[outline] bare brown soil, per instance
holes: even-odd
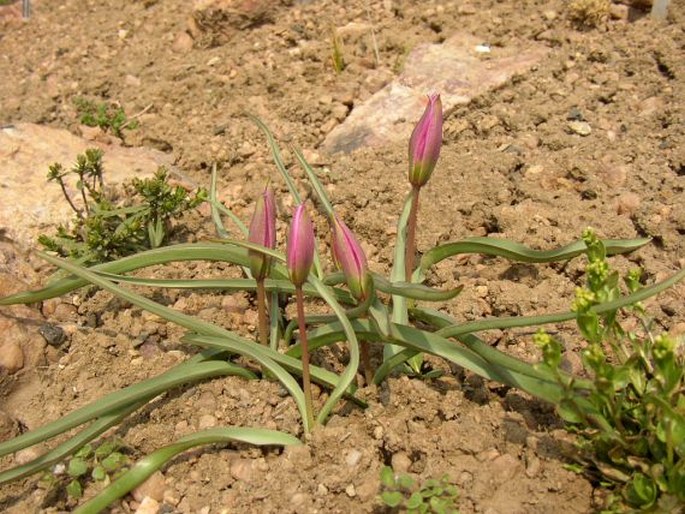
[[[173,154],[177,168],[200,184],[207,184],[212,163],[219,164],[221,197],[242,219],[248,219],[256,196],[269,177],[281,192],[281,229],[286,225],[290,204],[272,163],[263,136],[244,113],[262,117],[283,144],[300,146],[317,165],[339,212],[364,242],[373,270],[386,273],[391,262],[396,218],[405,196],[406,143],[331,156],[317,150],[326,134],[352,109],[397,75],[408,51],[419,43],[439,42],[457,31],[468,31],[494,47],[538,41],[551,49],[540,66],[446,115],[444,151],[435,174],[422,194],[418,246],[421,252],[440,242],[476,235],[509,238],[537,248],[552,248],[575,240],[588,225],[607,238],[653,237],[652,243],[634,254],[612,259],[620,271],[643,265],[650,281],[661,279],[685,265],[685,107],[685,4],[673,1],[668,22],[656,23],[639,10],[630,11],[631,22],[612,18],[591,29],[572,25],[565,1],[360,1],[242,2],[246,15],[190,21],[194,3],[180,0],[36,2],[30,22],[0,21],[0,124],[28,121],[80,131],[73,98],[80,95],[119,103],[131,115],[145,110],[138,129],[125,132],[124,145],[151,146]],[[371,404],[365,412],[346,404],[302,447],[280,452],[237,447],[204,449],[179,457],[163,470],[163,512],[340,512],[379,512],[379,469],[390,462],[421,479],[448,474],[460,489],[460,512],[513,513],[592,512],[600,508],[603,495],[590,481],[565,469],[571,444],[550,406],[430,359],[432,365],[447,372],[441,379],[423,381],[399,376],[361,393]],[[47,364],[0,380],[2,407],[16,422],[4,431],[6,437],[49,421],[110,391],[155,375],[196,351],[178,342],[183,331],[102,293],[81,293],[41,306],[49,322],[61,324],[70,335],[66,350],[48,352]],[[301,434],[296,405],[273,383],[226,378],[179,390],[157,400],[117,430],[136,458],[202,426],[262,426]],[[581,279],[582,261],[550,266],[512,265],[504,261],[473,256],[443,263],[429,276],[429,284],[446,288],[463,284],[466,290],[446,307],[459,320],[566,310]],[[169,292],[163,294],[168,304],[253,337],[256,317],[250,296]],[[33,478],[0,489],[0,510],[16,513],[65,511],[74,504],[47,499]],[[685,333],[684,285],[680,285],[646,304],[658,330]],[[529,331],[485,333],[491,345],[525,359],[538,359]],[[157,276],[237,276],[237,271],[215,265],[191,264],[156,270]],[[581,340],[571,325],[555,327],[566,346],[566,365],[578,371]],[[347,68],[336,75],[330,61],[331,27],[348,28],[343,38]],[[187,220],[198,238],[212,236],[211,224],[197,214]],[[592,132],[584,137],[574,131],[570,121],[587,121]],[[138,504],[129,496],[111,512],[131,512]],[[285,161],[301,179],[290,150]],[[378,44],[379,60],[374,57],[371,26]]]

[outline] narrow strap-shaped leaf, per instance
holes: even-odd
[[[90,270],[114,273],[122,273],[154,265],[163,264],[171,262],[197,260],[230,262],[242,266],[249,266],[249,260],[247,250],[239,247],[214,243],[193,243],[167,246],[143,252],[114,261],[93,266]],[[79,277],[70,276],[51,283],[46,287],[36,291],[22,292],[0,299],[0,305],[7,305],[21,303],[34,303],[65,294],[88,284],[89,280]]]
[[[479,355],[488,362],[492,364],[543,380],[555,381],[555,377],[545,370],[508,355],[492,347],[476,337],[472,338],[467,336],[471,335],[470,332],[464,332],[454,333],[455,324],[455,320],[441,312],[430,309],[417,308],[412,310],[418,319],[431,324],[439,329],[435,334],[445,338],[452,337],[458,338],[467,347]],[[589,382],[578,379],[577,382],[587,387]]]
[[[77,434],[48,452],[25,464],[10,469],[0,473],[0,484],[20,479],[46,469],[76,452],[86,444],[119,423],[128,415],[144,405],[157,395],[153,394],[119,409],[110,412],[98,418]]]
[[[236,334],[230,333],[230,336],[207,336],[193,333],[189,333],[183,336],[182,341],[201,346],[210,346],[214,348],[227,348],[223,341],[229,338],[234,344],[251,345],[256,344]],[[282,354],[275,350],[269,348],[268,356],[288,371],[302,375],[302,364],[297,355],[288,353]],[[315,366],[310,366],[310,371],[312,380],[327,387],[334,387],[339,381],[339,376],[323,368]],[[353,383],[346,392],[349,396],[350,400],[363,407],[366,407],[366,403],[353,396],[356,388]],[[342,329],[339,329],[340,334],[343,334]]]
[[[0,443],[0,456],[8,454],[46,440],[91,420],[119,410],[151,395],[157,395],[179,385],[201,380],[212,377],[234,374],[248,378],[254,378],[254,374],[231,363],[218,361],[199,362],[195,361],[190,364],[183,363],[160,375],[111,393],[50,423],[5,442]]]
[[[462,285],[450,290],[438,290],[422,284],[403,282],[391,282],[380,275],[372,273],[374,284],[379,291],[389,294],[402,296],[410,299],[437,302],[440,301],[447,301],[455,297],[462,292],[464,286]]]
[[[458,323],[454,320],[450,326],[443,326],[439,333],[445,337],[458,337],[464,334],[487,330],[532,326],[563,322],[575,319],[577,313],[570,311],[530,316],[518,316],[495,318],[488,318],[472,322]],[[685,268],[662,281],[640,289],[633,293],[620,297],[615,300],[592,306],[591,311],[601,314],[628,307],[663,292],[685,278]],[[418,318],[433,324],[436,318],[429,320],[424,314],[431,311],[427,309],[413,309],[411,313]],[[436,316],[441,316],[444,320],[445,315],[437,312]]]
[[[341,397],[346,393],[353,384],[359,367],[360,357],[357,335],[352,327],[351,323],[341,305],[337,302],[331,289],[316,278],[311,276],[308,280],[319,292],[321,296],[331,308],[338,318],[347,339],[349,351],[349,363],[344,372],[341,374],[338,382],[321,409],[317,417],[317,423],[324,424],[328,416]]]
[[[375,298],[375,294],[370,294],[364,302],[350,309],[344,310],[345,314],[348,319],[354,319],[367,314],[371,304]],[[323,324],[332,322],[337,320],[338,316],[335,314],[325,314],[321,315],[309,315],[305,316],[305,323],[308,325]],[[290,345],[294,331],[298,329],[299,324],[297,319],[292,319],[287,326],[284,335],[284,340],[286,345]],[[339,299],[335,289],[331,289],[337,299]],[[320,296],[320,292],[317,290],[316,296]]]
[[[268,348],[236,336],[215,337],[199,335],[184,336],[183,341],[225,350],[250,358],[259,363],[262,368],[267,370],[291,393],[300,413],[306,434],[311,430],[308,420],[304,395],[303,391],[295,379],[279,364],[271,357],[278,353]]]
[[[412,196],[410,193],[405,200],[402,212],[398,220],[396,240],[394,252],[393,266],[391,272],[391,281],[396,283],[404,281],[406,277],[405,261],[406,249],[406,233],[408,220],[411,208]],[[391,320],[393,323],[404,324],[408,324],[407,300],[403,295],[392,295],[392,305]],[[383,353],[383,360],[391,358],[394,354],[400,352],[401,348],[394,347],[391,345],[385,345]]]
[[[324,188],[313,169],[306,160],[304,156],[299,148],[294,147],[293,150],[296,157],[307,175],[312,186],[324,210],[329,218],[333,218],[335,215],[332,205],[326,193]]]
[[[268,126],[259,118],[248,113],[248,116],[258,127],[263,133],[267,139],[267,143],[271,151],[274,162],[279,172],[286,183],[287,186],[290,193],[297,204],[302,203],[302,199],[293,181],[286,168],[281,156],[280,148]]]
[[[239,442],[261,446],[268,445],[281,446],[302,444],[299,440],[290,434],[277,431],[259,428],[229,427],[231,428],[215,428],[195,433],[180,439],[174,443],[159,449],[138,461],[131,469],[127,471],[95,497],[75,510],[74,514],[95,514],[101,512],[114,501],[122,497],[139,485],[178,454],[195,447],[205,445],[232,442]]]
[[[535,250],[518,243],[507,240],[487,237],[474,237],[437,246],[425,253],[421,260],[420,269],[424,272],[432,266],[445,259],[459,254],[476,253],[492,256],[499,256],[514,261],[529,263],[543,263],[567,260],[585,252],[586,248],[584,241],[580,240],[553,250]],[[631,252],[649,243],[652,239],[642,238],[630,240],[602,240],[608,255],[613,255]]]
[[[225,238],[229,237],[229,233],[225,228],[221,219],[220,213],[217,207],[218,202],[217,197],[217,167],[215,161],[212,166],[209,195],[209,201],[211,209],[211,216],[217,233],[220,238]]]

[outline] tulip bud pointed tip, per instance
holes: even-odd
[[[412,133],[409,144],[409,181],[415,187],[422,187],[429,179],[439,158],[442,141],[442,129],[443,123],[442,102],[438,93],[433,93],[428,96],[428,102],[423,114]]]

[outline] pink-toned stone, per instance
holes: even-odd
[[[532,44],[524,48],[520,47],[495,48],[486,56],[477,52],[476,47],[482,43],[481,38],[460,32],[440,44],[419,45],[407,58],[404,70],[398,78],[384,87],[360,105],[356,106],[343,123],[332,130],[323,143],[323,148],[329,152],[349,152],[364,146],[377,146],[400,140],[408,140],[410,133],[425,107],[426,95],[432,92],[440,92],[445,113],[452,111],[457,105],[466,104],[473,98],[504,83],[514,75],[523,73],[542,60],[549,51],[545,46]]]
[[[0,370],[8,373],[9,374],[13,374],[20,370],[24,367],[24,356],[21,347],[17,341],[8,339],[6,339],[0,343]]]
[[[101,148],[104,152],[105,180],[109,183],[121,183],[136,177],[151,176],[160,165],[171,166],[171,156],[159,151],[145,148],[127,148],[115,145],[108,145],[95,141],[87,141],[64,130],[28,123],[20,123],[0,128],[0,186],[3,192],[3,200],[0,204],[0,226],[6,229],[5,237],[13,240],[26,247],[34,247],[39,234],[47,232],[60,223],[65,224],[72,219],[74,214],[63,197],[59,185],[46,182],[48,167],[55,162],[62,163],[65,168],[71,167],[77,155],[92,147]],[[71,193],[75,203],[79,203],[77,191],[72,189]]]

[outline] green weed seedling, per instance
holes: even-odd
[[[444,475],[439,479],[429,479],[419,484],[407,474],[396,475],[392,467],[386,466],[381,471],[381,480],[382,490],[380,498],[383,503],[394,512],[399,511],[411,514],[458,514],[457,508],[458,492],[456,486],[451,484],[448,476]]]
[[[346,65],[344,57],[344,49],[343,45],[342,40],[336,28],[334,26],[331,30],[332,33],[331,38],[331,58],[334,71],[338,74],[342,72],[345,69]]]
[[[98,127],[105,132],[110,132],[121,139],[124,129],[134,129],[138,127],[138,121],[127,117],[123,109],[119,106],[113,103],[97,103],[89,99],[82,97],[78,97],[74,99],[74,103],[79,114],[80,123],[92,127]]]
[[[70,499],[77,500],[83,496],[83,490],[88,481],[97,481],[106,486],[123,471],[129,463],[128,457],[122,453],[123,443],[117,439],[113,438],[104,441],[95,448],[90,443],[83,446],[65,463],[57,464],[52,471],[44,474],[41,480],[43,487],[53,490],[58,494],[61,489]]]
[[[621,509],[622,502],[632,508],[655,509],[659,512],[672,512],[685,502],[685,355],[678,351],[678,343],[664,334],[655,335],[641,303],[630,305],[627,311],[639,320],[641,329],[627,332],[620,323],[619,310],[615,308],[597,312],[596,306],[602,303],[609,304],[620,296],[619,274],[610,270],[603,244],[591,230],[582,234],[588,248],[587,285],[577,290],[574,306],[580,331],[587,343],[581,355],[586,373],[593,378],[592,387],[581,395],[573,387],[572,381],[559,372],[562,348],[560,343],[543,332],[537,332],[536,341],[543,349],[543,366],[556,374],[566,393],[558,405],[559,413],[580,436],[579,443],[584,467],[606,484],[618,490],[621,495],[614,495],[610,508]],[[641,272],[637,270],[629,273],[624,281],[629,292],[635,294],[641,289]]]
[[[58,254],[85,263],[104,262],[145,250],[162,246],[169,238],[171,220],[196,207],[206,199],[206,193],[202,188],[193,195],[181,186],[172,186],[169,182],[167,171],[162,167],[149,179],[134,178],[125,188],[130,194],[121,202],[116,202],[113,193],[105,188],[102,163],[103,153],[98,149],[87,149],[84,154],[78,155],[75,165],[68,171],[58,162],[49,167],[48,182],[58,183],[66,200],[76,215],[69,227],[59,225],[56,236],[41,235],[38,240],[45,248]],[[66,186],[69,181],[74,182],[81,197],[82,208],[77,207]]]

